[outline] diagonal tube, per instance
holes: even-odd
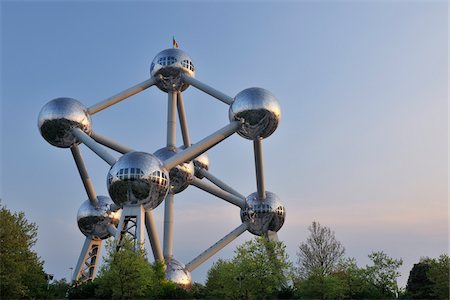
[[[89,107],[87,112],[92,115],[109,107],[123,100],[144,90],[156,84],[160,79],[159,77],[153,77],[140,83],[115,95],[103,101]]]
[[[258,198],[263,201],[266,197],[264,183],[263,161],[262,158],[262,141],[261,139],[257,139],[253,141],[254,145],[254,150],[255,166],[256,174],[257,186]]]
[[[208,171],[206,169],[200,168],[202,169],[199,169],[200,174],[207,178],[210,181],[223,190],[240,198],[244,200],[247,198],[241,194],[223,182]]]
[[[241,198],[238,197],[228,192],[223,190],[212,184],[203,181],[195,177],[191,183],[191,184],[202,190],[203,190],[222,199],[241,208],[245,207],[245,201]]]
[[[181,92],[177,92],[177,106],[178,114],[180,125],[183,141],[183,143],[186,148],[191,146],[191,145],[188,128],[187,123],[186,115],[184,105],[183,97]]]
[[[234,121],[195,144],[176,154],[167,159],[163,163],[163,167],[169,170],[178,165],[198,156],[225,139],[237,131],[241,125],[240,121]]]
[[[154,222],[152,211],[149,209],[145,211],[145,224],[150,243],[154,257],[155,261],[158,261],[163,262],[164,258],[162,253],[161,246]]]
[[[202,253],[187,264],[186,265],[186,269],[191,272],[200,265],[212,256],[231,242],[238,237],[247,230],[247,224],[243,223],[235,229]]]
[[[72,132],[74,136],[75,136],[89,148],[94,152],[101,158],[110,165],[112,165],[117,161],[115,157],[113,156],[102,147],[94,140],[88,135],[80,129],[78,128],[72,128],[71,132]]]
[[[97,142],[113,150],[123,154],[134,151],[134,150],[111,139],[107,137],[95,132],[91,132],[91,138],[92,138]]]
[[[77,145],[73,145],[70,149],[74,158],[75,162],[81,178],[87,194],[89,199],[91,203],[94,207],[98,207],[98,202],[97,197],[90,178],[86,168],[80,151],[78,146]]]
[[[184,74],[181,74],[181,77],[184,82],[188,84],[193,86],[198,89],[227,104],[230,105],[234,102],[233,98],[209,86],[194,78]]]

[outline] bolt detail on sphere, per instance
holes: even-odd
[[[70,98],[57,98],[44,105],[39,114],[38,121],[38,126],[42,136],[45,140],[54,146],[62,148],[68,148],[80,142],[76,138],[72,133],[72,128],[78,128],[88,134],[92,131],[91,118],[87,111],[87,108],[77,100]]]
[[[245,232],[277,241],[277,233],[284,224],[286,214],[284,206],[275,194],[265,190],[262,142],[276,130],[280,122],[281,112],[278,100],[267,90],[260,88],[249,88],[240,92],[233,98],[195,78],[195,68],[192,60],[187,53],[177,48],[162,50],[155,56],[150,67],[150,78],[88,107],[73,98],[57,98],[45,104],[39,114],[38,127],[43,138],[52,145],[61,148],[69,148],[72,154],[88,199],[80,205],[77,215],[78,226],[85,238],[72,278],[72,283],[95,279],[103,240],[110,237],[114,239],[118,250],[127,238],[134,240],[134,250],[144,247],[145,230],[152,249],[154,260],[165,264],[165,278],[188,290],[192,284],[191,272]],[[242,223],[185,264],[173,259],[174,217],[175,198],[191,186],[238,207]],[[142,91],[155,86],[167,94],[167,122],[165,146],[156,151],[147,152],[135,150],[97,132],[93,131],[91,117],[96,114]],[[257,191],[246,197],[214,174],[210,169],[209,150],[235,133],[253,142],[256,184]],[[227,105],[228,119],[224,110],[225,125],[200,140],[191,143],[182,92],[190,86]],[[105,169],[107,190],[110,197],[97,195],[82,156],[82,145],[93,152],[109,166]],[[163,239],[161,244],[153,212],[164,201]],[[177,145],[177,115],[182,139]],[[110,151],[119,152],[114,156]],[[232,155],[241,155],[238,151]]]

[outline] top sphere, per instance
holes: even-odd
[[[280,121],[281,115],[281,109],[278,101],[275,96],[265,89],[253,87],[243,90],[235,96],[234,100],[229,109],[229,121],[242,121],[244,122],[241,127],[237,132],[241,136],[248,139],[253,140],[260,138],[265,138],[271,135],[276,129]]]
[[[157,85],[159,89],[165,92],[172,91],[185,91],[189,85],[181,81],[180,75],[183,73],[191,77],[195,77],[195,70],[191,57],[185,52],[176,48],[170,48],[164,50],[157,54],[153,60],[150,68],[151,76],[154,77],[158,75],[162,75],[163,79],[158,81]]]
[[[64,148],[68,148],[75,144],[79,143],[76,137],[72,134],[71,129],[78,128],[88,134],[92,132],[91,118],[85,106],[77,100],[70,98],[57,98],[44,105],[39,114],[38,121],[38,126],[41,134],[47,142],[57,147]]]
[[[121,207],[125,204],[130,205],[138,205],[143,204],[146,209],[154,209],[164,200],[169,190],[169,174],[162,166],[161,161],[155,156],[149,153],[133,151],[125,154],[117,160],[117,161],[111,168],[108,173],[107,184],[108,191],[114,203]]]

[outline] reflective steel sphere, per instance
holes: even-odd
[[[147,153],[134,151],[125,154],[110,168],[107,178],[107,185],[108,191],[114,203],[121,207],[123,204],[135,205],[143,204],[148,209],[154,209],[163,201],[169,190],[169,174],[162,166],[161,162],[156,156]]]
[[[192,181],[194,176],[194,165],[192,162],[188,162],[176,166],[169,171],[170,184],[171,188],[171,192],[175,194],[180,192],[186,189]],[[180,151],[180,149],[173,147],[165,147],[156,151],[154,154],[157,157],[162,161],[166,160],[172,156],[176,153]]]
[[[278,100],[267,90],[260,88],[249,88],[242,91],[236,95],[233,102],[230,106],[229,113],[229,117],[230,121],[234,121],[238,120],[244,122],[240,129],[236,132],[243,137],[252,140],[260,138],[265,138],[271,135],[276,129],[280,121],[281,115],[281,110]]]
[[[192,60],[186,52],[176,48],[171,48],[162,51],[156,55],[152,62],[150,69],[151,75],[153,77],[160,74],[164,78],[157,83],[158,88],[165,92],[172,91],[184,91],[189,85],[182,82],[180,78],[181,73],[185,74],[191,77],[195,77],[195,69]]]
[[[192,284],[192,280],[190,272],[186,270],[185,265],[176,260],[172,258],[170,260],[166,261],[166,268],[165,273],[166,279],[171,281],[175,283],[183,288],[188,289],[190,288]]]
[[[208,172],[210,163],[209,158],[206,152],[205,152],[193,159],[193,162],[195,171],[194,175],[198,178],[202,179],[204,177],[200,172],[201,169],[207,170]],[[186,148],[184,145],[179,148],[183,150]]]
[[[268,230],[277,232],[282,226],[284,222],[286,213],[284,207],[278,197],[274,193],[266,191],[266,198],[262,201],[258,199],[258,195],[256,192],[249,195],[246,199],[246,205],[242,208],[240,213],[242,222],[247,224],[250,233],[260,236],[268,232]]]
[[[121,210],[112,211],[111,206],[113,204],[112,200],[108,197],[104,196],[97,196],[98,204],[99,204],[97,208],[93,206],[89,200],[84,201],[78,211],[77,218],[78,227],[83,234],[87,237],[98,240],[99,239],[105,239],[111,236],[107,229],[109,225],[117,226],[119,222],[121,214]]]
[[[75,144],[80,143],[71,132],[71,128],[79,128],[88,134],[91,134],[91,118],[87,111],[87,109],[83,104],[76,100],[71,98],[57,98],[44,105],[39,114],[38,121],[38,126],[41,134],[47,142],[57,147],[68,148]]]

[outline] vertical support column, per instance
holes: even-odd
[[[130,236],[134,243],[136,249],[138,244],[140,248],[143,247],[144,239],[144,220],[145,211],[142,205],[124,205],[118,227],[116,232],[115,239],[117,243],[117,247],[120,248],[122,240],[126,236]]]
[[[95,278],[98,265],[98,257],[100,256],[100,252],[102,241],[100,240],[93,240],[87,236],[83,246],[77,264],[73,273],[72,282],[78,282],[76,281],[84,282]]]
[[[258,197],[260,200],[264,200],[266,197],[265,193],[264,180],[263,162],[262,157],[262,140],[258,138],[259,139],[253,140],[254,146],[255,168],[256,172],[257,187]]]
[[[173,253],[172,249],[173,245],[173,217],[174,193],[169,192],[165,200],[164,224],[164,229],[163,252],[163,256],[166,261],[172,258]]]
[[[167,126],[167,146],[171,146],[176,147],[176,118],[177,96],[177,92],[173,91],[169,91],[168,94],[168,105]]]
[[[154,222],[153,215],[151,210],[146,210],[145,215],[145,224],[147,231],[147,232],[152,249],[155,261],[159,261],[163,263],[164,259],[162,252],[160,241],[158,236]]]

